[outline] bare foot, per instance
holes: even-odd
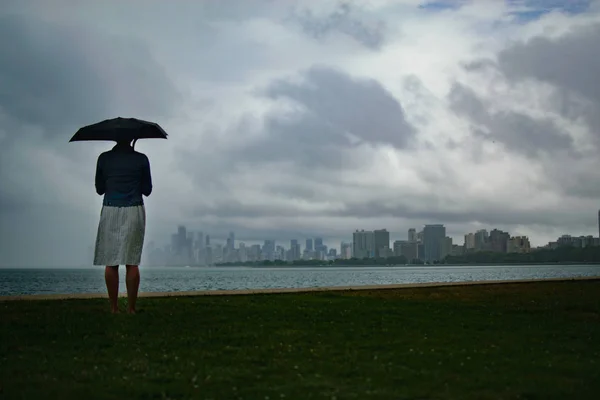
[[[111,313],[114,314],[119,314],[120,312],[118,309],[114,310],[115,309],[111,310]]]
[[[128,314],[136,314],[136,311],[131,309],[129,309],[128,312]]]

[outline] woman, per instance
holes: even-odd
[[[103,153],[98,157],[95,181],[96,190],[99,195],[104,195],[97,235],[95,250],[94,265],[105,265],[105,279],[112,313],[118,313],[119,265],[126,265],[126,283],[128,298],[128,313],[135,314],[140,278],[139,268],[144,240],[146,220],[145,209],[142,195],[149,196],[152,191],[152,182],[149,161],[146,155],[135,151],[131,145],[131,140],[121,140],[111,150]]]

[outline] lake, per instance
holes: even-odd
[[[281,288],[299,288],[395,284],[411,283],[452,282],[557,278],[600,276],[600,265],[550,265],[506,266],[496,265],[494,266],[409,266],[387,267],[202,267],[141,267],[141,292],[164,292],[202,290],[225,290]],[[104,267],[83,267],[81,268],[8,268],[0,269],[0,296],[35,294],[105,293]],[[120,267],[120,292],[125,292],[125,268]]]

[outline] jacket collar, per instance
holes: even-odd
[[[117,143],[112,149],[113,151],[124,152],[132,152],[133,150],[133,149],[129,144],[125,145],[119,144]]]

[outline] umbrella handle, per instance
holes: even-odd
[[[135,145],[138,139],[137,138],[135,139],[134,140],[132,144],[132,148],[135,148]]]

